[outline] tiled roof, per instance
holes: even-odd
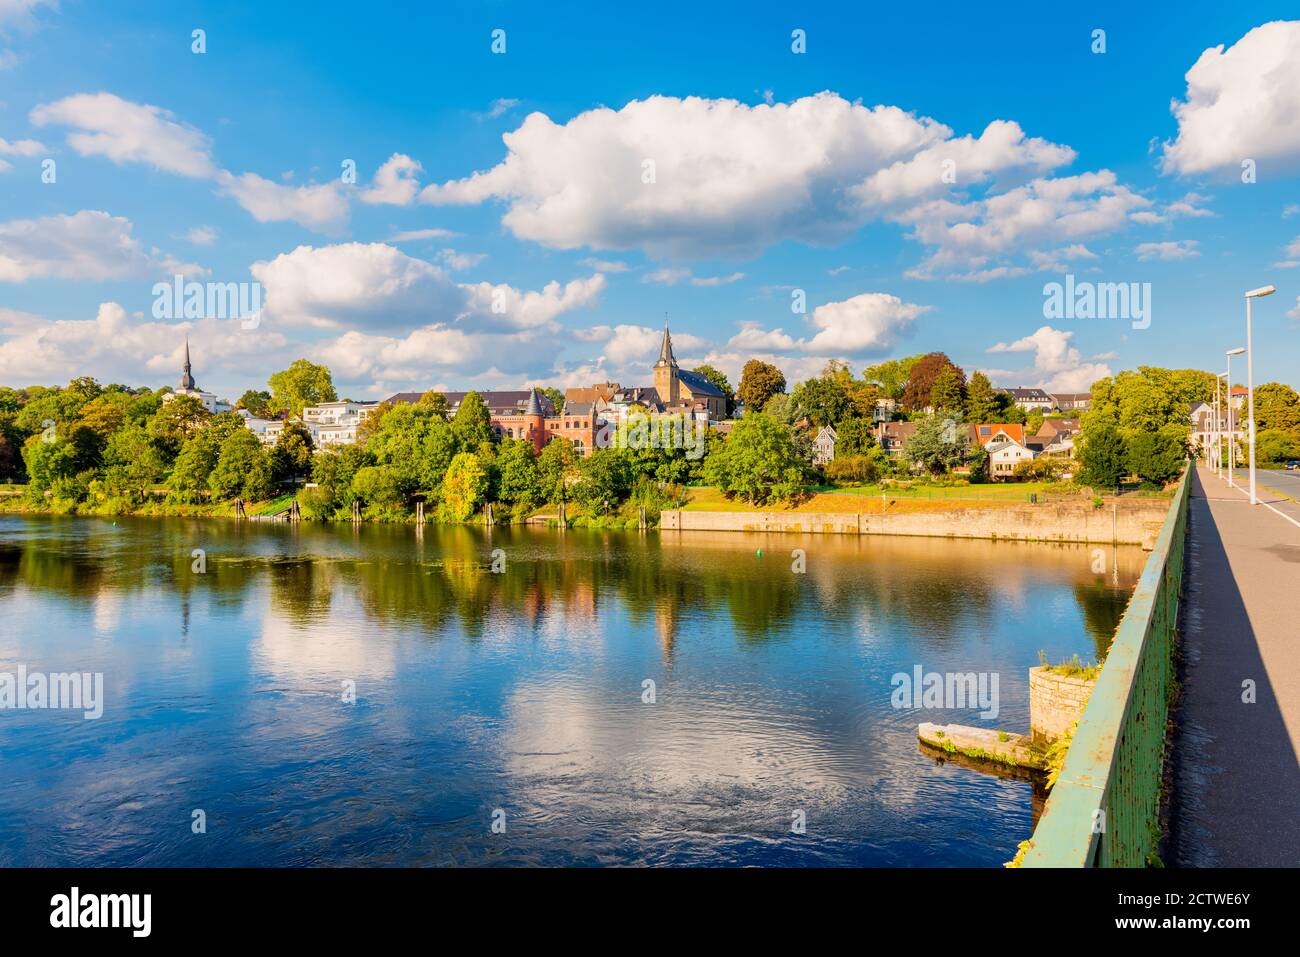
[[[686,384],[692,393],[696,395],[720,398],[724,397],[724,393],[704,376],[694,372],[679,369],[677,374],[680,381]]]

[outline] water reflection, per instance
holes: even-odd
[[[921,539],[453,528],[274,526],[214,522],[0,517],[0,669],[104,670],[109,708],[98,723],[51,712],[0,712],[0,752],[17,787],[0,792],[0,864],[494,864],[498,863],[998,864],[1029,829],[1034,802],[1029,783],[930,759],[916,747],[918,720],[981,722],[972,712],[924,713],[891,709],[889,675],[913,668],[1000,672],[1003,702],[998,727],[1027,728],[1027,671],[1042,651],[1054,659],[1103,656],[1144,557],[1138,549],[1116,549],[1105,573],[1096,573],[1084,547]],[[188,813],[197,806],[222,823],[222,841],[192,841]],[[490,834],[491,812],[507,811],[507,833]],[[808,834],[790,834],[792,812],[806,813]],[[206,551],[206,574],[190,571],[195,547]],[[806,551],[806,574],[792,571],[793,548]],[[505,573],[491,572],[492,549],[506,553]],[[355,705],[341,701],[344,680],[358,690]],[[655,681],[655,702],[642,700],[645,680]]]

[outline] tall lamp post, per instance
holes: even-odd
[[[1213,439],[1212,443],[1214,456],[1213,465],[1213,470],[1216,475],[1222,476],[1222,451],[1223,417],[1220,388],[1220,380],[1224,379],[1226,373],[1218,373],[1216,377],[1216,392],[1214,414]]]
[[[1236,355],[1242,355],[1246,350],[1242,347],[1226,351],[1227,363],[1226,383],[1227,399],[1227,437],[1228,459],[1227,463],[1228,475],[1228,483],[1230,487],[1235,487],[1234,480],[1235,451],[1235,435],[1233,413],[1231,374],[1231,358]]]
[[[1274,286],[1267,285],[1245,293],[1246,305],[1246,325],[1247,385],[1249,441],[1249,472],[1250,500],[1252,505],[1257,504],[1256,487],[1256,436],[1253,389],[1253,361],[1251,347],[1251,304],[1253,299],[1269,296],[1276,291]]]

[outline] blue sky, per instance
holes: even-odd
[[[404,11],[323,3],[262,5],[0,1],[0,383],[60,383],[76,373],[155,387],[173,382],[184,335],[191,336],[199,384],[232,398],[300,355],[330,364],[341,392],[361,399],[417,388],[646,381],[666,312],[684,364],[708,360],[733,375],[753,355],[774,360],[793,382],[842,357],[857,371],[880,358],[938,349],[1003,384],[1085,389],[1094,377],[1143,364],[1210,368],[1243,339],[1243,290],[1272,282],[1280,293],[1256,306],[1256,380],[1300,381],[1300,24],[1285,4],[1183,4],[1174,16],[1115,3],[1061,11],[1011,4],[995,15],[958,4],[843,11],[790,4],[656,5],[414,4]],[[155,319],[153,285],[179,271],[198,282],[260,282],[266,306],[255,330],[229,318]],[[1150,327],[1122,319],[1046,319],[1043,286],[1070,273],[1088,283],[1150,283]],[[192,53],[192,30],[205,30],[206,53]],[[792,30],[806,31],[806,53],[792,52]],[[505,30],[505,53],[491,52],[493,29]],[[1093,53],[1093,30],[1105,29],[1105,53]],[[344,160],[355,162],[356,183],[341,181]],[[792,312],[792,291],[803,290],[807,311]],[[1245,159],[1255,161],[1255,183],[1241,182]],[[41,182],[45,161],[54,160],[55,182]]]

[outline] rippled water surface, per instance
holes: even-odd
[[[1096,659],[1104,650],[1144,558],[1137,549],[862,537],[429,528],[279,526],[173,520],[0,517],[0,672],[103,672],[106,705],[99,721],[68,711],[0,710],[0,865],[431,865],[458,864],[999,865],[1031,831],[1032,785],[939,760],[918,748],[915,725],[924,720],[1028,729],[1027,671],[1040,657]],[[890,677],[920,665],[927,671],[997,672],[1002,714],[984,722],[975,712],[893,709]],[[806,550],[807,574],[792,572],[793,548]],[[191,571],[195,548],[206,552],[206,574]],[[206,814],[207,834],[192,833],[194,810]],[[495,548],[504,550],[505,573],[490,571]],[[356,704],[343,702],[343,682],[355,682]],[[806,817],[806,834],[790,833],[798,810]],[[496,810],[504,811],[505,833],[491,833]],[[655,703],[643,702],[645,680],[655,682]]]

